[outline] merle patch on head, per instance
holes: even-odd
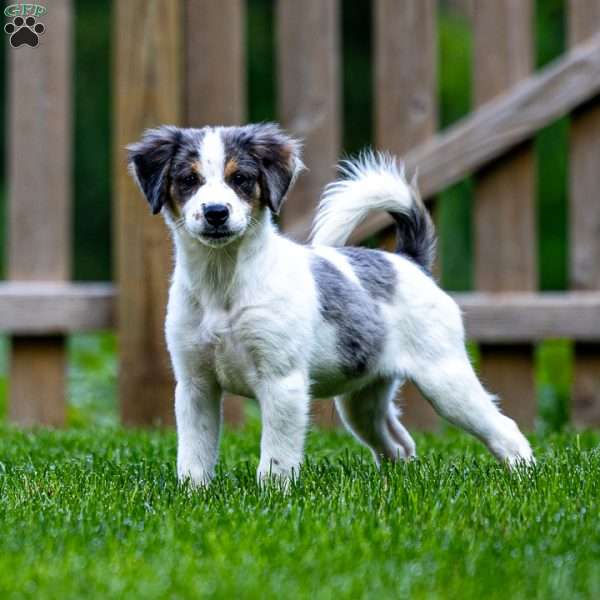
[[[357,247],[344,247],[337,250],[347,258],[354,272],[360,281],[364,289],[371,295],[376,298],[391,302],[393,298],[397,282],[397,273],[393,265],[383,251],[381,251]]]
[[[197,129],[183,129],[182,138],[172,158],[170,172],[170,178],[177,192],[177,199],[182,202],[188,199],[205,181],[202,171],[199,150],[204,131]]]
[[[338,357],[341,369],[346,375],[359,376],[365,373],[382,351],[385,335],[385,329],[378,305],[364,290],[350,281],[331,263],[322,257],[314,256],[312,261],[311,268],[317,287],[320,312],[324,319],[336,328]]]
[[[268,123],[223,129],[223,138],[226,155],[226,165],[231,160],[235,160],[241,177],[237,185],[248,194],[253,190],[254,183],[258,180],[262,200],[275,214],[279,213],[282,204],[297,174],[302,167],[299,155],[299,144],[285,133],[275,124]]]
[[[201,182],[201,175],[193,170],[193,163],[198,160],[198,146],[203,134],[202,130],[194,129],[184,129],[173,126],[163,126],[145,132],[140,142],[135,143],[128,146],[128,158],[130,167],[140,187],[151,207],[153,214],[159,213],[164,205],[170,201],[170,183],[174,184],[180,196],[184,197],[192,192]]]
[[[238,194],[249,200],[253,200],[258,186],[262,202],[277,215],[285,197],[302,165],[299,156],[299,144],[288,136],[275,124],[261,124],[241,127],[226,127],[219,130],[225,149],[226,157],[223,176]],[[205,129],[184,129],[171,126],[163,126],[145,132],[140,142],[128,146],[130,167],[139,185],[151,206],[153,214],[159,213],[164,205],[171,201],[170,190],[175,190],[178,201],[185,201],[203,182],[203,176],[198,167],[200,163],[199,150]]]

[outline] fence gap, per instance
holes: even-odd
[[[394,0],[377,0],[374,5],[375,73],[375,121],[376,147],[400,156],[435,134],[437,124],[437,19],[436,0],[408,0],[401,2]],[[406,424],[423,429],[433,429],[439,425],[439,418],[412,383],[406,383],[400,395]],[[395,230],[389,227],[383,236],[382,245],[391,251],[395,245]]]
[[[340,79],[340,2],[336,0],[278,0],[276,17],[277,43],[278,101],[280,119],[284,127],[304,141],[304,159],[307,169],[299,179],[284,208],[281,220],[284,229],[295,226],[296,237],[302,239],[307,237],[316,206],[323,186],[334,178],[341,140]],[[322,425],[332,425],[336,420],[333,403],[317,401],[314,405],[315,421]]]
[[[41,37],[38,47],[7,48],[9,65],[9,202],[8,206],[9,244],[7,276],[10,280],[62,282],[70,279],[71,195],[71,81],[72,25],[73,13],[71,0],[56,0],[44,20],[48,34]],[[64,335],[47,337],[12,336],[9,375],[9,419],[21,425],[64,426],[66,414],[66,345]]]
[[[515,149],[511,154],[489,165],[477,175],[475,187],[475,283],[478,290],[493,292],[532,291],[537,288],[535,204],[535,171],[532,144],[528,142]],[[474,81],[475,103],[480,106],[530,75],[533,63],[533,4],[531,0],[512,0],[504,2],[490,2],[479,0],[475,3],[474,18]],[[504,411],[525,427],[532,427],[536,412],[534,355],[532,345],[493,346],[485,344],[480,347],[482,379],[492,392],[499,394]]]
[[[248,40],[246,45],[247,93],[247,118],[251,123],[276,120],[276,88],[275,65],[275,5],[269,0],[247,2],[247,21],[245,30]]]
[[[473,54],[472,7],[461,4],[441,5],[438,15],[438,92],[439,128],[444,129],[453,125],[462,118],[469,116],[472,102],[472,72]],[[472,179],[468,177],[440,192],[437,197],[437,211],[439,269],[440,281],[445,290],[466,291],[473,289],[472,207],[473,201]]]
[[[124,146],[138,139],[144,129],[166,123],[177,124],[182,122],[181,58],[182,54],[182,6],[180,0],[128,0],[115,3],[115,30],[114,77],[116,82],[114,105],[115,110],[113,160],[115,188],[114,195],[116,276],[119,290],[117,303],[120,362],[119,367],[119,394],[122,422],[132,425],[172,424],[174,420],[173,402],[174,382],[164,339],[164,323],[168,286],[172,268],[171,241],[162,218],[151,214],[127,170]]]
[[[355,155],[366,147],[374,144],[374,88],[373,84],[374,70],[374,27],[372,21],[374,17],[373,2],[357,2],[353,0],[341,0],[341,52],[343,57],[341,66],[342,126],[342,154],[347,155]]]
[[[186,0],[185,37],[186,72],[185,109],[184,119],[187,125],[193,127],[202,127],[206,125],[239,125],[244,123],[246,116],[246,63],[245,40],[246,13],[244,0],[222,0],[218,3],[211,0]],[[244,399],[228,395],[224,402],[224,420],[233,425],[241,425],[244,417]]]
[[[600,172],[598,162],[600,154],[600,101],[594,100],[582,106],[574,112],[571,119],[569,176],[570,228],[570,287],[577,290],[600,291],[600,205],[598,193],[600,186]],[[574,425],[587,427],[600,425],[600,344],[575,343],[574,381],[572,392],[571,417]],[[569,45],[574,46],[597,32],[600,28],[600,0],[569,0]]]

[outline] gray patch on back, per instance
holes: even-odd
[[[384,252],[375,250],[357,247],[345,247],[336,249],[347,258],[354,272],[360,281],[364,289],[375,298],[391,302],[393,299],[397,283],[397,272],[393,265]]]
[[[341,370],[347,375],[359,376],[365,373],[373,364],[383,349],[385,329],[378,305],[364,290],[349,280],[331,263],[322,257],[313,256],[311,268],[316,283],[321,314],[325,320],[336,327],[337,345]]]

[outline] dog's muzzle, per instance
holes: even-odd
[[[227,221],[229,217],[229,208],[223,204],[209,204],[203,206],[203,214],[205,219],[208,224],[216,228],[223,226]]]
[[[202,213],[204,224],[199,235],[206,240],[219,245],[228,241],[237,235],[238,231],[232,230],[230,218],[231,214],[230,209],[226,204],[220,203],[213,203],[202,205]],[[194,217],[198,220],[198,215]]]

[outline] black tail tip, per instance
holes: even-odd
[[[392,213],[397,229],[397,243],[396,252],[410,258],[426,272],[431,274],[436,255],[437,239],[432,219],[423,203],[418,198],[409,213]]]

